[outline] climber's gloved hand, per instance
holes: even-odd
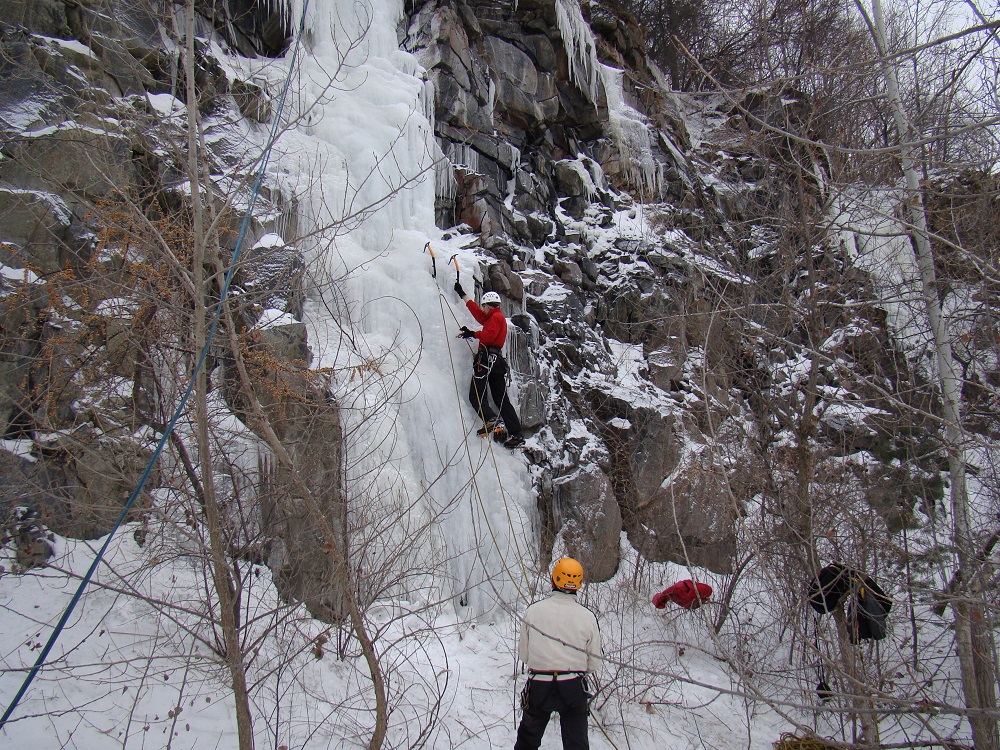
[[[462,300],[466,296],[464,290],[459,281],[456,281],[454,288],[455,291]]]
[[[467,339],[475,337],[475,332],[471,330],[465,326],[461,326],[461,333],[459,334],[460,338]]]

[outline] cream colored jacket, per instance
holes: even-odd
[[[528,665],[529,670],[540,672],[587,672],[595,670],[599,665],[603,656],[597,619],[593,612],[579,603],[575,595],[554,590],[548,597],[532,604],[525,611],[521,625],[518,652],[520,660]]]

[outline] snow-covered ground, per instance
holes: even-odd
[[[211,588],[201,558],[178,553],[195,550],[166,528],[148,530],[145,546],[137,544],[134,525],[122,528],[96,578],[43,670],[4,732],[9,747],[62,748],[235,748],[234,708],[213,637],[200,612]],[[599,615],[608,661],[596,678],[603,687],[596,700],[591,735],[594,748],[768,748],[785,725],[771,714],[749,713],[742,699],[726,692],[733,687],[713,653],[710,622],[717,610],[713,603],[696,612],[672,607],[660,611],[634,592],[635,558],[629,558],[613,581],[587,588],[582,597]],[[453,607],[429,607],[399,598],[380,602],[370,610],[393,704],[387,747],[413,747],[423,738],[427,747],[512,747],[518,718],[514,702],[524,679],[515,660],[517,619],[507,614],[464,621]],[[246,642],[257,640],[249,670],[258,747],[350,747],[363,745],[371,722],[364,663],[355,652],[338,659],[338,637],[299,608],[283,606],[276,598],[267,568],[250,566],[245,602]],[[3,629],[0,648],[5,665],[29,664],[72,595],[98,544],[58,539],[52,567],[13,576],[8,556],[0,582]],[[643,564],[648,592],[689,574],[679,566]],[[7,669],[0,679],[4,700],[10,699],[24,673]],[[556,718],[542,747],[561,747]]]

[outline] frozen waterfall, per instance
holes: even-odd
[[[382,600],[405,608],[452,602],[461,616],[482,617],[514,607],[533,579],[533,494],[524,459],[474,435],[479,425],[467,398],[472,356],[466,342],[454,338],[459,326],[475,324],[454,293],[455,269],[446,262],[456,253],[466,290],[482,272],[475,252],[442,242],[434,223],[435,171],[440,155],[427,114],[425,84],[415,58],[397,48],[396,29],[403,5],[395,0],[327,0],[309,4],[301,63],[294,75],[297,112],[289,115],[291,128],[279,141],[276,180],[297,197],[312,278],[306,312],[315,367],[330,368],[343,411],[345,439],[345,490],[352,527],[353,558],[366,567],[397,566]],[[436,280],[424,247],[429,240],[438,258]],[[298,19],[303,0],[287,0],[292,17]]]

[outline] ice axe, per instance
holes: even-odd
[[[436,260],[434,252],[429,241],[425,245],[424,250],[430,254],[432,261],[432,277],[436,279]]]
[[[457,259],[457,253],[452,255],[449,259],[448,263],[454,263],[456,271],[456,282],[460,284],[460,272],[459,265]]]

